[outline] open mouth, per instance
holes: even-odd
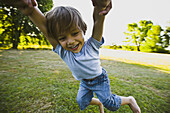
[[[78,49],[79,45],[78,43],[77,45],[76,45],[72,47],[69,48],[74,51]]]

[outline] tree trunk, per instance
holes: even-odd
[[[21,30],[22,22],[22,20],[20,24],[18,21],[20,20],[16,20],[14,17],[13,19],[13,23],[15,23],[13,27],[13,31],[14,31],[12,35],[12,46],[13,44],[12,49],[18,49],[18,46],[20,42]],[[21,17],[21,19],[22,19],[22,18]]]
[[[14,29],[15,33],[13,33],[12,40],[12,46],[13,44],[12,49],[17,49],[18,47],[18,46],[20,39],[19,38],[21,34],[20,30],[15,30]]]
[[[140,47],[138,45],[137,47],[137,51],[140,51]]]
[[[135,41],[135,44],[137,48],[137,51],[140,51],[140,44],[137,43],[137,41]]]
[[[18,45],[17,43],[13,43],[12,49],[17,49]]]
[[[18,45],[18,41],[14,38],[13,37],[12,45],[12,49],[17,49]]]

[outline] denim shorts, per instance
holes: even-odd
[[[110,86],[110,82],[106,71],[103,68],[102,72],[103,73],[94,79],[90,80],[82,80],[80,83],[79,91],[78,92],[77,97],[77,101],[79,105],[81,110],[84,110],[90,103],[94,95],[93,94],[94,92],[100,101],[108,110],[115,111],[119,109],[121,105],[121,99],[120,97],[116,95],[111,93]]]

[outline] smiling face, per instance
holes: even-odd
[[[60,6],[61,7],[57,7],[50,11],[46,14],[47,24],[47,31],[49,36],[55,39],[60,43],[63,48],[70,51],[74,53],[76,53],[80,52],[84,44],[84,39],[83,34],[85,34],[87,28],[86,24],[83,20],[79,11],[72,7],[68,7]]]
[[[84,43],[83,33],[84,35],[85,33],[87,28],[86,24],[83,20],[79,11],[72,7],[68,7],[60,6],[61,7],[57,7],[50,11],[46,14],[47,24],[47,31],[49,36],[57,40],[61,45],[64,49],[69,50],[76,53],[80,51]]]
[[[77,28],[72,28],[74,29],[70,30],[70,32],[66,32],[59,35],[58,37],[58,41],[64,49],[70,51],[74,53],[79,53],[81,50],[84,44],[84,38],[82,32],[83,31]]]

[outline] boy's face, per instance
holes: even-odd
[[[69,31],[71,32],[65,33],[63,33],[58,36],[58,40],[62,47],[66,50],[70,51],[74,53],[79,53],[81,50],[84,44],[84,38],[82,34],[82,31],[80,29],[76,28],[73,29]]]

